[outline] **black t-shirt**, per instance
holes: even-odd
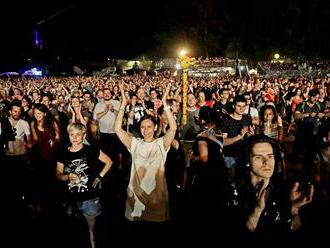
[[[82,149],[76,152],[71,152],[66,148],[59,154],[58,161],[64,164],[64,174],[74,173],[78,175],[78,180],[68,183],[68,189],[69,193],[73,195],[77,200],[85,200],[93,198],[98,194],[97,189],[92,189],[92,184],[99,171],[99,165],[100,161],[98,160],[99,154],[99,150],[95,149],[88,145],[84,145]]]
[[[228,102],[226,102],[226,104],[221,103],[221,101],[217,101],[214,105],[213,108],[217,111],[221,113],[222,116],[225,113],[230,114],[232,112],[233,108],[232,109],[232,104]]]
[[[3,100],[1,101],[0,102],[0,117],[3,116],[5,116],[8,112],[10,108],[10,102],[7,100]]]
[[[216,91],[212,88],[210,88],[207,87],[202,89],[204,92],[205,96],[205,100],[207,101],[211,101],[212,99],[212,94]]]
[[[154,103],[151,101],[145,101],[145,105],[146,109],[152,109],[153,111],[154,107]]]
[[[190,169],[189,178],[191,186],[192,200],[191,206],[194,212],[197,222],[201,222],[204,223],[211,220],[216,221],[220,221],[222,218],[223,209],[225,206],[225,190],[228,184],[228,171],[224,164],[223,154],[222,156],[223,138],[217,136],[218,142],[216,142],[207,137],[202,137],[198,136],[192,148],[194,156],[199,156],[199,142],[206,142],[208,153],[208,159],[206,163],[198,161],[192,161]],[[210,209],[217,209],[216,213]]]
[[[27,110],[22,113],[22,119],[26,121],[30,124],[32,120],[31,116],[29,114],[30,109]]]
[[[136,104],[133,110],[134,114],[133,121],[133,123],[129,125],[129,131],[132,133],[139,133],[139,123],[140,119],[144,116],[145,113],[143,107],[141,103],[136,103]],[[132,110],[133,106],[131,105],[129,105],[128,109],[127,107],[128,112]]]
[[[245,126],[252,126],[252,121],[251,116],[247,115],[243,115],[243,116],[241,120],[237,120],[233,118],[229,115],[225,115],[222,119],[220,126],[221,131],[228,134],[228,138],[231,138],[236,136],[240,133],[241,129]],[[240,140],[231,145],[224,147],[224,155],[230,157],[238,157],[241,151],[242,145],[242,141]]]
[[[217,137],[219,143],[216,142],[206,137],[200,136],[196,138],[192,148],[194,156],[200,156],[198,146],[199,141],[203,141],[207,143],[208,155],[208,160],[206,164],[200,165],[197,164],[196,170],[195,185],[201,189],[207,189],[208,194],[214,193],[214,189],[216,191],[221,188],[220,184],[222,186],[226,185],[227,175],[227,170],[224,164],[224,160],[222,152],[223,144],[223,137]],[[203,190],[203,195],[206,192]]]

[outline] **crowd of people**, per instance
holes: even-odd
[[[225,76],[211,77],[192,77],[188,78],[187,112],[186,124],[182,120],[183,90],[180,76],[165,73],[154,76],[136,76],[92,77],[83,76],[67,77],[14,78],[6,77],[0,79],[0,158],[5,171],[15,175],[15,182],[11,184],[10,193],[22,231],[35,230],[27,235],[32,243],[46,246],[41,240],[43,235],[66,247],[105,247],[121,235],[137,240],[150,236],[163,238],[173,235],[186,239],[199,236],[215,234],[262,237],[269,234],[288,235],[321,232],[321,224],[329,220],[330,168],[330,78],[305,76],[264,78],[256,76],[250,77]],[[53,229],[43,229],[44,223],[52,223]],[[65,237],[66,242],[56,241],[56,236]],[[183,235],[189,232],[190,238]]]
[[[196,63],[198,66],[205,67],[222,67],[235,66],[236,62],[236,60],[223,57],[200,57],[196,59]]]
[[[271,62],[266,62],[260,63],[260,66],[265,69],[272,71],[276,71],[291,70],[296,70],[298,69],[298,65],[297,64],[292,62],[290,63],[286,63],[282,61],[282,63],[277,61],[270,63]]]
[[[286,59],[278,59],[270,62],[269,61],[259,62],[258,65],[263,69],[269,72],[274,71],[282,72],[285,71],[297,71],[301,73],[305,70],[305,72],[312,71],[312,70],[319,71],[329,72],[330,68],[330,62],[326,60],[294,60],[286,61]]]

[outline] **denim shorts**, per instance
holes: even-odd
[[[100,215],[102,211],[101,210],[101,205],[99,197],[97,197],[92,199],[91,199],[80,202],[78,202],[78,206],[79,208],[85,216],[98,216]]]

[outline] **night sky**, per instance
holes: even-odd
[[[143,56],[151,58],[175,56],[178,47],[184,45],[188,47],[193,56],[207,55],[214,56],[244,57],[250,59],[269,59],[274,52],[279,52],[288,57],[330,57],[330,41],[329,37],[330,23],[330,0],[276,0],[264,1],[242,1],[222,0],[217,1],[207,0],[178,1],[155,2],[151,3],[146,1],[109,1],[105,3],[94,1],[87,3],[61,3],[45,1],[37,4],[31,2],[18,4],[13,1],[2,6],[0,15],[1,35],[0,51],[1,67],[25,63],[28,57],[49,62],[55,57],[59,56],[64,61],[102,61],[108,58],[135,58]],[[44,42],[43,50],[38,50],[34,47],[33,38],[33,30],[35,26],[39,30],[39,34]],[[39,25],[35,25],[40,21],[46,19],[61,10],[65,11]]]

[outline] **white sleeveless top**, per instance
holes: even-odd
[[[164,167],[168,151],[170,146],[166,152],[163,144],[163,137],[156,139],[150,143],[146,142],[142,139],[138,139],[133,136],[132,140],[130,152],[132,156],[132,162],[129,185],[127,191],[128,196],[127,198],[125,215],[127,219],[132,220],[156,221],[160,222],[168,220],[169,213],[168,212],[168,194],[165,176],[165,169]]]

